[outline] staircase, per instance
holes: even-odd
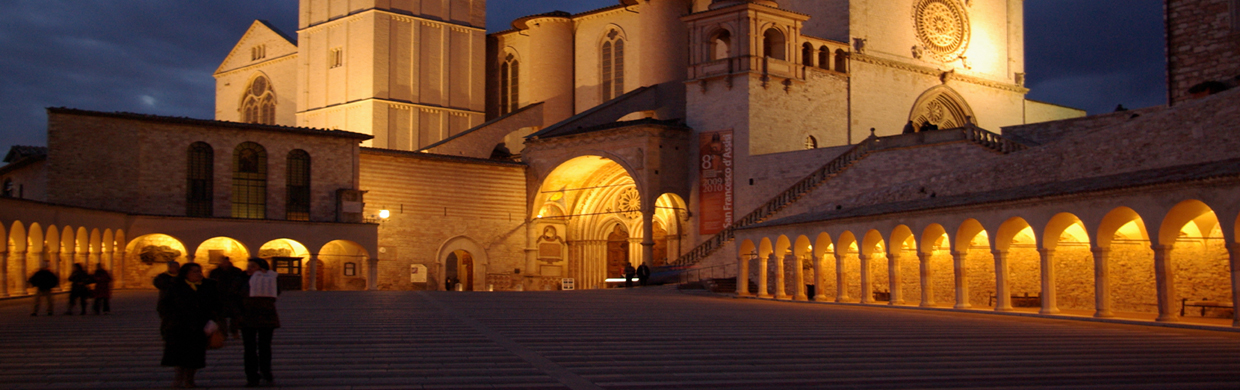
[[[668,267],[672,270],[681,270],[690,268],[734,240],[736,230],[763,222],[799,200],[829,180],[837,176],[852,166],[858,161],[877,151],[921,145],[963,141],[972,143],[1001,154],[1005,154],[1027,149],[1025,145],[1007,139],[983,129],[970,125],[960,128],[884,137],[871,136],[844,153],[819,168],[752,212],[741,217],[720,232],[670,263]]]

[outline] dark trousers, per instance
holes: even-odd
[[[626,278],[625,287],[630,289],[633,285],[633,277],[630,275],[626,275],[625,280]]]
[[[271,370],[271,345],[274,329],[270,328],[241,328],[244,350],[244,363],[246,376],[248,382],[254,383],[258,382],[260,378],[271,380],[273,376]]]
[[[36,293],[34,304],[34,308],[32,313],[37,313],[39,309],[41,302],[46,301],[47,307],[47,314],[49,315],[53,314],[54,308],[54,303],[52,291],[49,290],[45,291],[40,289]]]
[[[95,297],[93,305],[93,310],[95,314],[106,313],[110,313],[110,298],[106,297],[96,298]]]
[[[81,314],[85,314],[87,305],[88,298],[84,294],[74,293],[70,292],[69,299],[68,308],[66,314],[72,314],[75,302],[80,302]]]

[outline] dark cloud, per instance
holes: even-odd
[[[5,78],[0,93],[0,154],[14,144],[44,145],[46,141],[46,107],[62,106],[103,111],[123,111],[202,118],[214,117],[214,80],[211,75],[254,19],[265,19],[286,33],[296,36],[298,0],[222,0],[198,1],[140,0],[9,0],[0,19],[0,72]],[[1132,0],[1117,8],[1112,2],[1090,1],[1041,0],[1027,3],[1027,58],[1031,99],[1084,108],[1095,114],[1108,111],[1121,103],[1131,108],[1162,104],[1165,99],[1161,4],[1160,0]],[[512,18],[557,10],[576,13],[618,4],[617,0],[489,0],[488,30],[495,31],[509,29]]]

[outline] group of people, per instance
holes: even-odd
[[[160,292],[157,310],[161,319],[161,334],[165,342],[161,365],[176,368],[173,388],[197,388],[194,378],[197,370],[205,367],[205,356],[212,337],[218,338],[229,335],[243,340],[244,362],[247,387],[255,387],[261,384],[271,385],[274,380],[271,368],[271,343],[274,329],[281,327],[275,303],[280,292],[277,281],[278,277],[265,259],[249,258],[245,271],[235,267],[226,257],[209,275],[204,275],[201,264],[191,263],[180,265],[174,261],[167,262],[167,271],[154,279],[153,283]]]
[[[87,301],[93,298],[93,311],[97,315],[110,313],[110,299],[112,295],[112,278],[101,263],[93,274],[88,273],[82,264],[76,262],[68,279],[71,284],[70,289],[68,308],[64,315],[72,315],[75,304],[80,305],[80,314],[85,316],[86,312]],[[37,316],[42,302],[46,302],[48,316],[54,315],[54,307],[53,290],[61,284],[60,277],[53,272],[45,264],[26,281],[37,289],[31,316]]]
[[[626,288],[631,288],[633,285],[633,279],[635,275],[638,279],[641,286],[646,286],[651,273],[650,268],[644,263],[635,269],[631,264],[626,264],[624,271],[626,282]]]

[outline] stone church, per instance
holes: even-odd
[[[613,6],[577,14],[555,11],[518,18],[509,30],[486,34],[486,0],[301,0],[298,31],[293,36],[257,20],[218,67],[214,121],[49,108],[48,148],[14,148],[6,159],[1,218],[9,236],[2,294],[25,295],[23,276],[44,263],[63,273],[74,262],[112,268],[125,288],[146,288],[164,260],[211,263],[270,257],[305,290],[545,290],[606,288],[629,265],[650,264],[659,278],[690,274],[737,280],[737,294],[771,298],[1014,310],[1034,306],[1045,315],[1071,311],[1178,319],[1185,304],[1201,303],[1201,317],[1234,317],[1235,276],[1228,264],[1235,250],[1237,154],[1228,123],[1236,113],[1233,61],[1206,64],[1180,48],[1218,38],[1214,48],[1234,54],[1237,5],[1233,0],[1169,0],[1171,105],[1090,117],[1080,110],[1025,99],[1024,0],[620,0]],[[1219,3],[1226,12],[1192,13],[1201,3]]]

